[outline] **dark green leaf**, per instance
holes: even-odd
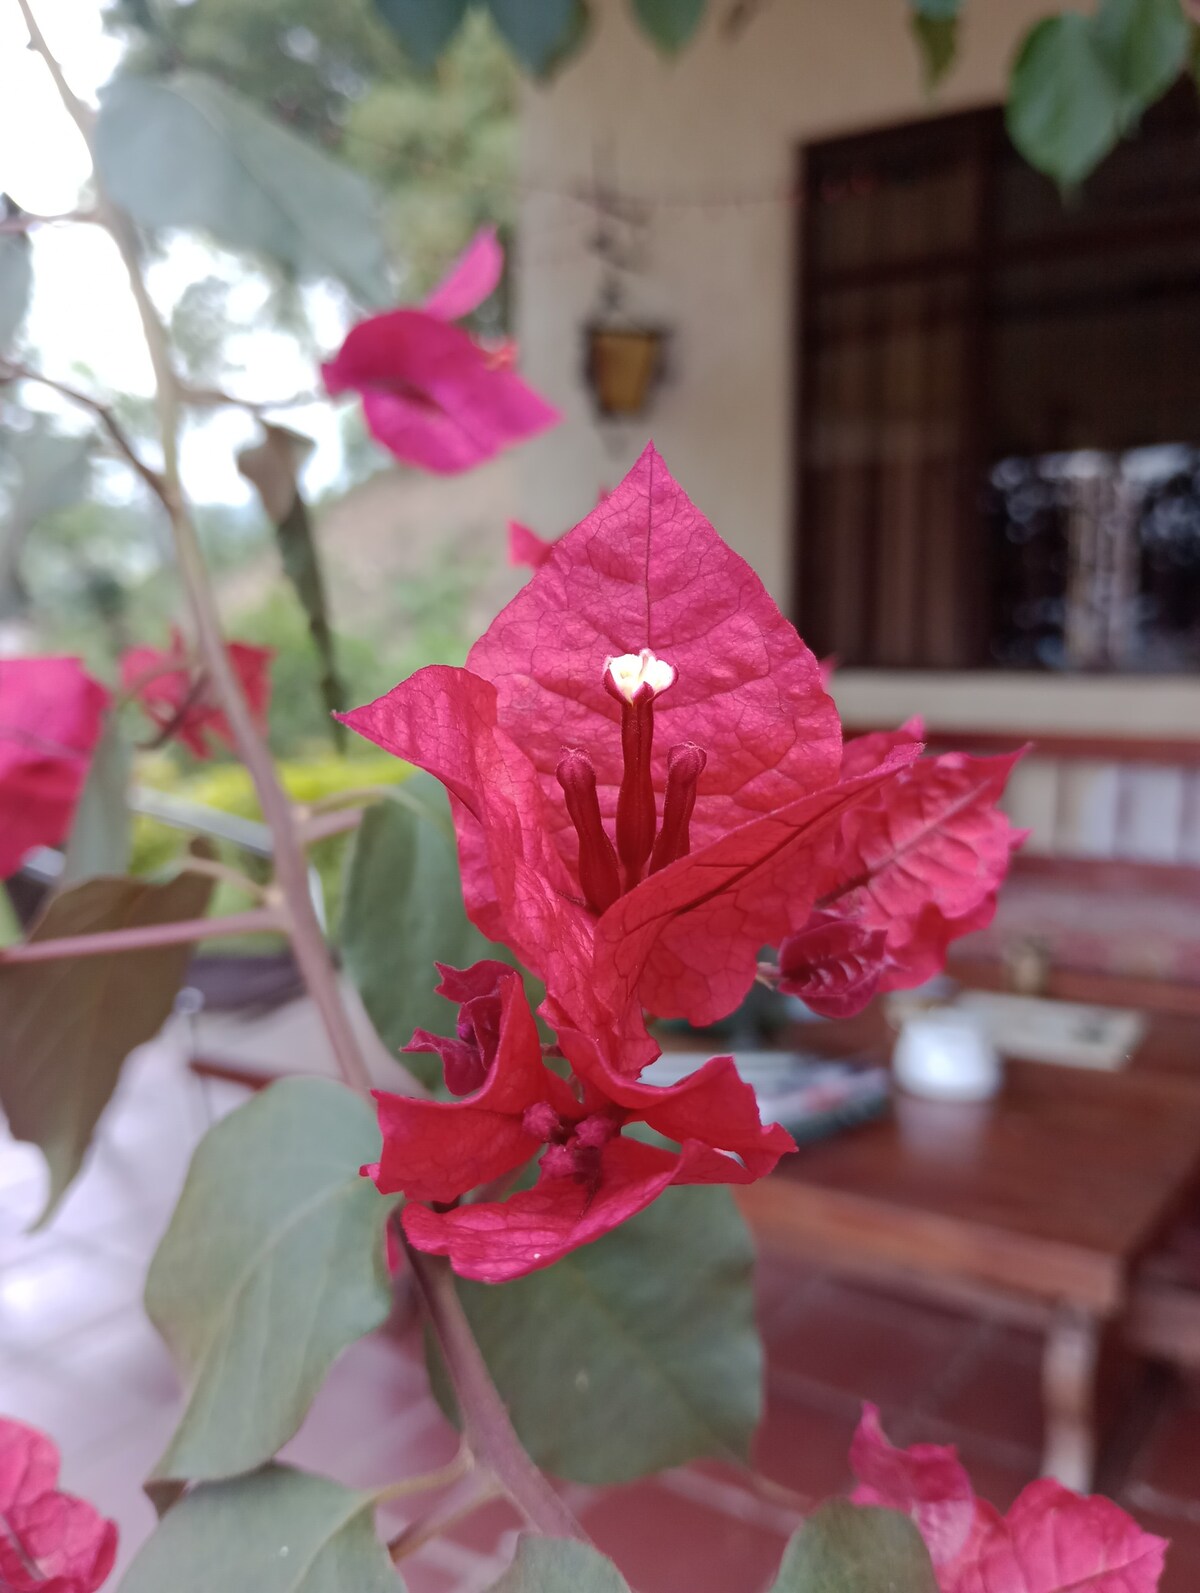
[[[338,277],[368,306],[383,306],[390,298],[387,264],[373,193],[362,178],[277,123],[217,81],[195,72],[158,79],[129,75],[116,78],[103,92],[95,133],[95,154],[100,175],[112,196],[144,227],[203,228],[228,247],[265,254],[299,276]]]
[[[210,1480],[251,1470],[270,1458],[295,1433],[334,1359],[346,1346],[383,1323],[391,1301],[384,1257],[384,1223],[391,1205],[358,1170],[378,1155],[378,1131],[369,1105],[330,1079],[296,1078],[278,1082],[209,1130],[194,1156],[179,1204],[151,1265],[146,1288],[146,1310],[171,1349],[188,1389],[185,1413],[153,1476],[155,1481]]]
[[[1169,88],[1186,64],[1191,31],[1178,0],[1102,0],[1094,22],[1097,39],[1120,89],[1122,124],[1126,130],[1135,124],[1144,110]]]
[[[590,1547],[579,1542],[522,1535],[513,1563],[500,1579],[491,1586],[487,1593],[629,1593],[629,1586],[612,1562]]]
[[[417,773],[365,814],[352,842],[342,907],[340,939],[343,962],[384,1045],[394,1054],[409,1042],[416,1027],[447,1033],[455,1009],[433,991],[438,980],[434,961],[464,968],[485,957],[508,958],[507,952],[487,940],[466,918],[450,807],[442,786],[428,774]],[[412,1054],[403,1061],[430,1085],[441,1080],[441,1067],[437,1057]]]
[[[822,1506],[795,1534],[786,1549],[778,1578],[769,1593],[937,1593],[937,1583],[929,1554],[914,1524],[906,1516],[887,1510],[854,1506],[842,1500]]]
[[[912,30],[922,57],[926,85],[931,89],[937,86],[953,63],[957,51],[958,20],[956,16],[936,17],[915,10],[911,19]]]
[[[24,319],[32,293],[32,259],[30,241],[24,233],[0,234],[0,357],[10,350]],[[5,214],[0,206],[0,218]]]
[[[965,0],[908,0],[913,14],[935,21],[956,20],[961,14]]]
[[[709,1454],[742,1459],[761,1414],[762,1349],[755,1325],[752,1286],[753,1247],[729,1190],[721,1188],[672,1188],[644,1212],[594,1244],[583,1247],[548,1269],[504,1285],[458,1284],[463,1303],[518,1433],[538,1464],[555,1475],[591,1484],[619,1483]]]
[[[120,1593],[304,1593],[404,1593],[404,1585],[374,1531],[372,1495],[351,1492],[324,1478],[274,1466],[235,1480],[196,1487],[169,1510],[137,1556],[120,1584]]]
[[[1068,188],[1081,182],[1110,150],[1120,136],[1122,121],[1121,91],[1100,47],[1092,20],[1075,12],[1042,20],[1027,35],[1012,72],[1007,109],[1007,128],[1016,148],[1034,166]]]
[[[633,10],[642,28],[659,48],[668,53],[675,53],[689,41],[704,16],[708,0],[632,0]]]
[[[563,58],[567,45],[579,24],[578,0],[487,0],[487,5],[500,32],[521,64],[536,75],[544,75]]]
[[[111,713],[95,751],[74,817],[65,852],[64,867],[58,883],[60,889],[98,875],[121,875],[128,869],[131,847],[131,818],[128,801],[132,754],[116,713]]]
[[[320,664],[320,687],[325,708],[329,716],[346,709],[346,692],[337,667],[335,640],[330,623],[323,571],[308,509],[299,487],[299,473],[313,440],[284,427],[265,423],[263,441],[237,455],[238,471],[255,486],[274,526],[283,567],[305,611],[313,644]],[[329,725],[335,748],[343,749],[346,738],[345,725],[330,716]]]
[[[374,0],[376,9],[384,21],[396,35],[405,51],[415,64],[424,69],[431,68],[459,28],[467,10],[469,0]]]
[[[187,944],[31,963],[0,964],[0,1099],[14,1137],[38,1144],[51,1172],[47,1204],[40,1221],[46,1221],[79,1169],[96,1124],[115,1087],[121,1066],[129,1052],[156,1034],[170,1012],[193,948]],[[31,933],[35,940],[170,923],[204,914],[212,888],[211,880],[183,872],[165,885],[134,879],[95,878],[55,896]]]

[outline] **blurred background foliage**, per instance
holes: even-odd
[[[484,12],[472,12],[436,65],[423,70],[400,46],[370,0],[253,0],[196,0],[185,6],[146,0],[122,0],[110,14],[111,25],[129,37],[133,70],[160,71],[185,67],[210,73],[284,124],[336,154],[375,182],[382,194],[385,231],[394,259],[400,263],[402,298],[420,297],[434,284],[447,262],[484,222],[495,222],[506,234],[512,224],[519,69]],[[503,323],[505,295],[490,309]]]

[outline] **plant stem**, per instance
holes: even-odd
[[[402,1479],[378,1489],[374,1496],[377,1502],[385,1502],[450,1485],[470,1474],[475,1467],[475,1460],[467,1444],[463,1442],[452,1461],[433,1471]]]
[[[324,1027],[342,1077],[349,1086],[367,1096],[371,1088],[369,1073],[339,990],[334,966],[310,896],[306,857],[295,830],[292,810],[228,657],[215,599],[180,476],[179,451],[180,385],[172,363],[166,331],[149,294],[141,264],[139,242],[131,219],[108,199],[97,174],[95,181],[100,219],[112,235],[124,262],[155,374],[155,392],[163,454],[163,471],[150,481],[166,511],[171,526],[181,576],[188,595],[200,652],[216,695],[232,729],[237,749],[251,776],[266,824],[272,832],[275,873],[287,907],[293,952],[306,987]],[[34,49],[43,56],[64,105],[91,151],[94,115],[71,90],[36,21],[28,0],[18,0]]]
[[[394,1564],[415,1553],[428,1542],[493,1499],[503,1495],[504,1490],[493,1476],[485,1475],[472,1479],[474,1485],[465,1498],[460,1495],[433,1509],[425,1516],[409,1524],[395,1537],[388,1542],[387,1547]]]
[[[226,935],[272,931],[285,933],[289,927],[287,917],[276,908],[261,908],[226,916],[212,917],[24,942],[0,951],[0,965],[49,961],[69,957],[94,956],[197,942]]]
[[[533,1528],[547,1536],[589,1541],[582,1527],[523,1448],[489,1372],[458,1297],[449,1263],[443,1258],[430,1256],[406,1244],[407,1254],[431,1324],[435,1332],[460,1405],[467,1441],[479,1461],[488,1467]]]

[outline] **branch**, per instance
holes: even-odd
[[[139,239],[131,218],[108,198],[96,173],[97,211],[122,256],[155,374],[155,393],[164,462],[161,476],[146,479],[162,503],[171,526],[180,572],[191,606],[199,650],[220,705],[228,719],[240,757],[250,773],[265,821],[271,831],[277,880],[288,909],[292,947],[303,981],[318,1012],[345,1083],[365,1096],[370,1092],[370,1075],[338,987],[336,973],[309,893],[306,855],[296,833],[291,805],[280,783],[270,753],[261,738],[228,655],[217,606],[180,476],[179,427],[182,388],[171,358],[166,330],[148,291],[142,267]],[[94,113],[73,94],[34,17],[29,0],[18,0],[34,49],[43,56],[65,108],[91,151]]]
[[[387,1543],[387,1548],[394,1564],[415,1553],[427,1543],[495,1498],[503,1496],[504,1490],[494,1477],[486,1474],[472,1479],[469,1490],[460,1490],[447,1501],[411,1523]]]
[[[482,1465],[487,1466],[532,1527],[544,1535],[590,1541],[580,1524],[523,1448],[484,1361],[458,1297],[449,1262],[413,1249],[405,1240],[408,1258],[456,1393],[469,1447]]]
[[[189,943],[227,935],[270,931],[287,932],[287,918],[277,908],[260,908],[236,914],[99,932],[21,943],[0,951],[0,965],[37,962],[148,949]]]
[[[162,482],[157,473],[142,460],[110,407],[95,397],[71,385],[50,377],[25,365],[5,359],[0,361],[0,382],[12,380],[28,380],[47,387],[94,415],[102,424],[119,452],[156,495],[162,497]]]

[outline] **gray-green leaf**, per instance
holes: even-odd
[[[264,437],[258,444],[237,454],[238,471],[256,487],[266,513],[274,525],[283,568],[305,612],[320,671],[319,683],[325,710],[331,716],[346,708],[345,689],[339,672],[322,565],[308,507],[301,491],[299,476],[304,461],[312,447],[312,439],[279,425],[263,424]],[[345,726],[337,719],[329,717],[330,732],[335,748],[343,749],[346,737]]]
[[[0,357],[10,350],[23,321],[31,298],[33,281],[30,239],[23,233],[0,234]],[[5,213],[0,206],[0,218]]]
[[[333,1361],[347,1345],[383,1323],[389,1309],[390,1291],[384,1261],[383,1225],[391,1205],[358,1170],[378,1155],[378,1132],[368,1104],[329,1079],[297,1078],[278,1082],[209,1130],[194,1156],[179,1204],[151,1265],[146,1288],[146,1310],[171,1350],[189,1391],[183,1417],[153,1475],[155,1482],[215,1479],[251,1470],[271,1457],[295,1433]]]
[[[58,882],[60,889],[98,875],[122,875],[128,867],[131,847],[131,818],[128,802],[132,755],[117,714],[111,712],[93,755],[87,778],[73,819],[65,851],[64,867]]]
[[[348,861],[340,928],[342,960],[384,1045],[394,1054],[410,1041],[415,1027],[445,1033],[455,1010],[433,992],[438,979],[434,961],[465,968],[484,957],[506,958],[508,953],[487,940],[466,918],[451,814],[444,790],[429,774],[417,773],[365,814],[355,836]],[[441,1079],[441,1065],[434,1056],[407,1055],[404,1062],[431,1085]]]
[[[629,1586],[613,1563],[588,1545],[574,1541],[522,1535],[512,1564],[487,1593],[629,1593]]]
[[[404,1587],[373,1527],[373,1496],[351,1492],[323,1478],[275,1465],[237,1480],[199,1486],[169,1510],[121,1580],[120,1593],[302,1593],[404,1593]]]
[[[708,0],[632,0],[633,10],[642,28],[659,48],[669,54],[677,52],[690,40],[703,18]]]
[[[183,72],[167,78],[121,75],[103,92],[94,138],[98,170],[110,194],[141,226],[201,228],[231,248],[263,254],[301,277],[333,277],[342,280],[365,305],[379,308],[390,300],[387,263],[373,192],[362,178],[271,119],[242,97],[202,73]]]
[[[937,1593],[937,1583],[930,1555],[910,1518],[892,1511],[834,1501],[815,1512],[794,1535],[786,1549],[777,1580],[769,1593]]]
[[[761,1414],[763,1361],[754,1315],[752,1284],[753,1247],[731,1195],[723,1188],[671,1188],[648,1209],[598,1242],[580,1248],[552,1267],[504,1285],[459,1284],[462,1301],[520,1438],[540,1466],[558,1476],[596,1485],[622,1482],[706,1455],[744,1458]]]
[[[416,65],[427,70],[433,66],[460,26],[467,10],[469,0],[381,0],[375,0],[375,8],[383,20],[395,34],[406,52]]]
[[[1098,43],[1120,88],[1122,125],[1127,130],[1136,123],[1143,111],[1166,91],[1185,67],[1191,31],[1178,0],[1102,0],[1093,22]]]
[[[14,1137],[38,1144],[48,1163],[51,1184],[41,1223],[49,1217],[81,1165],[95,1126],[114,1089],[125,1057],[137,1046],[154,1037],[170,1013],[193,948],[187,944],[72,958],[0,965],[0,1099]],[[200,917],[206,910],[212,886],[207,878],[185,873],[165,884],[125,878],[95,878],[55,896],[31,933],[34,941],[120,929],[156,925]]]
[[[521,64],[536,75],[544,75],[562,59],[567,45],[579,28],[578,0],[487,0],[487,4],[498,29]]]
[[[951,67],[956,56],[959,24],[957,16],[932,16],[915,8],[911,18],[912,31],[922,58],[926,87],[935,88]]]
[[[1122,130],[1122,102],[1119,87],[1101,47],[1091,18],[1073,12],[1043,20],[1029,32],[1019,53],[1010,82],[1006,119],[1009,133],[1019,152],[1034,166],[1067,188],[1079,184],[1114,146]]]

